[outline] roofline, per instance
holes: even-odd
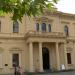
[[[51,14],[55,14],[53,15],[59,14],[57,15],[64,16],[71,17],[75,18],[75,14],[63,12],[62,11],[58,11],[56,8],[54,11],[50,11],[47,9],[45,9],[45,11],[50,13]]]
[[[68,13],[60,11],[56,11],[56,13],[60,14],[60,15],[71,16],[75,17],[75,14]]]

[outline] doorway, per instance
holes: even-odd
[[[49,70],[50,69],[49,56],[49,52],[48,48],[44,47],[42,48],[43,58],[43,69],[45,70]]]

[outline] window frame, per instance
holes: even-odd
[[[14,53],[12,54],[12,65],[14,67],[14,66],[19,66],[19,53]],[[16,60],[17,61],[17,64],[15,64],[15,62],[14,62],[15,60],[14,60],[14,55],[18,55],[18,59]],[[16,59],[16,58],[15,59]]]
[[[69,37],[69,29],[67,25],[65,25],[64,30],[64,31],[67,37],[68,35]]]
[[[1,31],[1,19],[0,21],[0,33]]]
[[[48,24],[48,31],[51,32],[53,30],[51,28],[51,24]]]
[[[36,23],[36,31],[39,31],[39,23]]]
[[[13,24],[13,33],[19,33],[19,25],[18,21],[14,21]]]
[[[42,29],[41,27],[42,31],[42,32],[46,32],[46,23],[42,23]]]
[[[71,53],[67,53],[67,62],[68,64],[72,64],[72,62]]]

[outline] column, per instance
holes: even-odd
[[[43,64],[42,53],[42,43],[40,41],[39,46],[39,64],[40,72],[43,72]]]
[[[65,68],[68,69],[67,60],[67,52],[66,43],[64,43],[64,52],[65,64]]]
[[[56,60],[57,66],[57,70],[60,70],[60,61],[59,54],[58,43],[56,41]]]
[[[34,71],[33,62],[33,43],[31,41],[29,44],[29,66],[30,72],[33,72]]]

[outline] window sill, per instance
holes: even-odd
[[[68,64],[68,66],[73,66],[73,64]]]
[[[14,34],[18,34],[20,32],[13,32]]]
[[[14,69],[14,67],[9,68],[12,69]]]

